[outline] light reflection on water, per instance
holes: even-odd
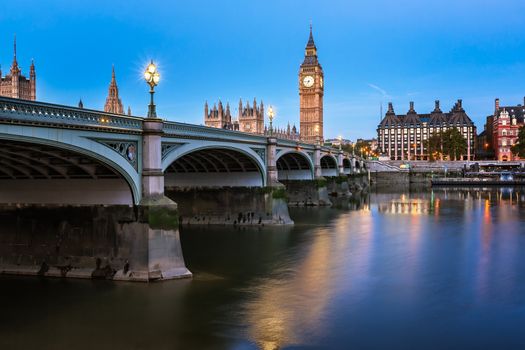
[[[331,349],[372,348],[464,349],[469,348],[525,348],[525,338],[521,329],[525,319],[525,189],[441,189],[422,193],[376,193],[349,203],[338,203],[339,209],[293,209],[291,213],[296,223],[295,227],[251,229],[213,228],[184,228],[181,233],[183,248],[189,268],[196,274],[193,280],[144,285],[97,282],[1,278],[0,285],[3,294],[0,300],[0,348],[77,348],[236,349],[327,348]]]

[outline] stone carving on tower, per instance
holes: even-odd
[[[3,78],[1,68],[0,71],[0,96],[30,100],[36,100],[36,76],[34,62],[31,62],[29,80],[22,73],[17,61],[16,50],[16,35],[14,41],[14,52],[12,65],[8,73]]]
[[[310,32],[309,39],[306,46],[304,60],[300,67],[299,74],[300,115],[300,133],[302,141],[310,143],[323,143],[323,106],[324,84],[324,74],[321,66],[318,60],[317,53],[317,49],[314,42],[312,31],[312,26],[310,26]]]
[[[242,99],[239,100],[239,108],[238,115],[239,131],[257,134],[264,134],[264,106],[262,100],[258,107],[255,97],[252,106],[250,106],[248,100],[243,108]]]
[[[104,111],[110,113],[119,114],[123,114],[123,107],[121,99],[119,97],[118,87],[116,82],[114,66],[113,65],[112,72],[112,76],[111,81],[109,87],[108,95],[106,99],[106,102],[104,106]]]
[[[256,134],[264,134],[264,106],[262,101],[258,106],[255,97],[251,106],[248,101],[244,107],[241,99],[239,102],[237,121],[232,119],[229,103],[226,104],[226,108],[225,110],[222,103],[219,99],[218,105],[214,104],[213,108],[209,109],[207,101],[205,104],[204,109],[204,115],[205,125],[209,127],[220,128]]]
[[[225,110],[222,103],[219,99],[218,108],[216,103],[210,111],[206,101],[204,108],[204,115],[205,125],[209,127],[227,129],[234,130],[231,118],[229,103],[227,103]]]

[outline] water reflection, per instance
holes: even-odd
[[[332,227],[319,229],[312,233],[307,245],[301,246],[293,256],[282,262],[281,266],[272,272],[270,276],[254,280],[252,284],[245,291],[254,297],[243,305],[238,316],[240,320],[245,320],[248,327],[248,337],[256,342],[261,349],[279,349],[284,346],[295,345],[305,345],[313,341],[327,331],[325,327],[329,304],[334,296],[339,291],[341,282],[336,278],[344,268],[350,237],[348,216],[343,215],[335,219]]]
[[[1,278],[0,348],[60,348],[257,349],[311,348],[332,349],[361,348],[380,349],[396,347],[433,349],[498,348],[522,348],[525,343],[522,326],[525,321],[525,260],[521,257],[525,249],[525,190],[521,188],[445,188],[426,192],[374,193],[341,205],[337,209],[299,208],[290,211],[296,226],[280,228],[183,227],[181,234],[185,258],[195,277],[191,280],[149,285],[99,283],[95,282]]]

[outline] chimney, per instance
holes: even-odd
[[[495,101],[495,110],[498,111],[499,111],[500,107],[500,102],[499,98],[496,98]],[[525,101],[525,98],[524,99]]]
[[[441,112],[440,107],[440,102],[439,100],[435,100],[435,107],[434,111],[435,113],[439,113]]]
[[[409,112],[415,112],[414,107],[414,102],[412,101],[410,101],[409,106],[410,104]]]
[[[392,102],[390,102],[389,101],[388,106],[387,114],[394,114],[394,110]]]
[[[462,109],[462,99],[458,99],[457,102],[457,107],[458,111],[461,111]]]

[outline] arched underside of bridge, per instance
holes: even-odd
[[[48,145],[26,142],[0,139],[0,203],[35,204],[58,204],[81,205],[116,204],[133,205],[133,194],[127,182],[116,170],[96,159],[74,151]]]
[[[185,154],[174,160],[165,170],[165,187],[261,187],[265,185],[264,180],[264,173],[255,160],[249,155],[241,151],[227,148],[203,148]]]
[[[311,164],[308,159],[306,155],[296,152],[292,152],[281,155],[276,162],[278,173],[278,180],[309,180],[313,179],[313,170]]]
[[[345,174],[351,174],[351,163],[350,159],[346,158],[344,158],[343,161],[343,169]]]
[[[322,176],[330,177],[333,176],[337,176],[338,174],[338,168],[337,161],[333,156],[329,155],[324,155],[326,156],[322,156],[320,160],[322,172]]]

